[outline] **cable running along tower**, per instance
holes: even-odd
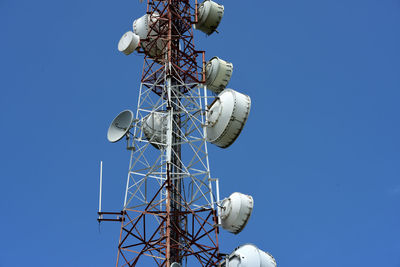
[[[136,52],[145,55],[136,112],[126,110],[120,113],[112,122],[108,131],[108,140],[113,143],[125,138],[131,155],[122,212],[101,212],[101,192],[100,194],[99,221],[120,221],[121,227],[118,249],[117,266],[148,266],[152,262],[154,266],[248,266],[246,265],[233,265],[239,253],[222,256],[219,250],[218,232],[220,226],[237,235],[246,225],[253,208],[253,200],[251,196],[235,193],[220,202],[218,180],[211,177],[208,156],[207,141],[225,149],[236,140],[244,126],[250,111],[250,97],[230,89],[225,89],[232,75],[233,64],[216,57],[206,62],[204,51],[195,50],[194,37],[194,28],[210,35],[216,30],[224,13],[224,7],[210,0],[200,3],[189,1],[170,0],[166,1],[148,0],[146,14],[133,22],[133,30],[124,34],[118,45],[118,49],[126,55]],[[253,246],[258,255],[269,255]],[[208,90],[213,91],[213,96],[207,96]]]

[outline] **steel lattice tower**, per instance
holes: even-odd
[[[205,126],[205,114],[207,107],[207,93],[204,83],[204,52],[195,50],[193,34],[193,26],[197,19],[197,2],[192,6],[189,0],[171,0],[163,1],[149,0],[147,4],[147,14],[151,21],[148,37],[141,41],[140,51],[145,55],[136,114],[127,147],[132,149],[127,180],[125,198],[121,219],[121,230],[118,248],[117,266],[133,266],[140,265],[144,257],[153,258],[157,266],[169,266],[174,262],[196,266],[217,266],[220,260],[218,241],[218,219],[215,205],[219,200],[218,181],[211,178],[208,157]],[[152,125],[159,122],[163,130],[149,132],[148,122]]]
[[[144,55],[144,61],[136,114],[129,110],[122,111],[111,123],[107,135],[109,142],[117,142],[126,136],[128,149],[131,153],[123,208],[121,212],[101,212],[102,164],[100,174],[99,221],[121,221],[121,227],[118,249],[117,266],[147,266],[151,265],[172,267],[195,266],[251,267],[255,266],[276,267],[276,262],[273,256],[251,244],[241,245],[228,255],[219,253],[218,235],[220,227],[233,234],[241,233],[249,220],[254,206],[253,196],[236,192],[220,201],[218,179],[211,178],[208,158],[207,141],[223,149],[232,145],[240,134],[249,116],[251,104],[251,97],[227,87],[233,73],[233,64],[215,56],[205,63],[205,51],[196,50],[194,44],[193,27],[209,35],[215,32],[224,14],[224,7],[211,0],[204,0],[199,6],[195,0],[193,7],[189,0],[147,0],[147,14],[133,21],[133,31],[125,32],[118,44],[118,50],[128,55],[136,51]],[[215,94],[208,105],[207,89]],[[103,215],[117,215],[117,218],[103,218]]]

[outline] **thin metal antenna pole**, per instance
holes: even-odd
[[[99,198],[99,208],[98,212],[100,213],[101,212],[102,196],[102,175],[103,163],[101,160],[100,165],[100,183]]]
[[[217,177],[215,180],[216,188],[217,200],[218,220],[218,224],[221,225],[221,211],[220,202],[219,185],[219,180]]]
[[[166,136],[167,146],[166,152],[167,154],[167,188],[166,192],[167,196],[166,209],[167,215],[166,242],[166,256],[167,262],[166,260],[167,267],[169,267],[171,263],[171,242],[172,244],[171,235],[171,226],[170,228],[171,220],[171,209],[172,205],[171,200],[172,202],[171,185],[171,176],[172,154],[172,138],[173,116],[173,109],[171,106],[171,79],[169,76],[167,79],[167,90],[168,104],[167,108],[169,109],[168,114],[168,119]]]
[[[203,90],[204,98],[204,102],[205,112],[208,112],[208,106],[207,91],[207,87],[208,86],[204,85]],[[203,131],[204,138],[206,141],[207,137],[207,133],[205,125],[209,124],[208,123],[207,117],[202,115]],[[213,209],[214,207],[214,198],[212,189],[212,185],[210,173],[208,175],[210,191],[210,198],[213,204],[212,205]],[[210,170],[209,166],[208,149],[206,145],[205,148],[205,152],[207,156],[206,159],[207,169]],[[205,69],[204,62],[203,64],[203,70]],[[220,214],[220,212],[217,213]],[[199,90],[200,92],[200,87]]]

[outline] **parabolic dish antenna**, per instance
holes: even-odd
[[[195,29],[197,29],[207,34],[208,35],[212,34],[216,29],[221,21],[224,14],[224,6],[218,4],[210,0],[205,0],[198,8],[198,21],[196,25],[195,23]]]
[[[119,115],[115,117],[108,129],[107,136],[108,140],[113,143],[118,141],[122,139],[127,133],[131,127],[133,119],[133,115],[132,111],[128,110],[123,110]]]
[[[233,70],[233,64],[229,62],[223,60],[217,57],[214,57],[206,63],[206,84],[208,89],[218,94],[225,89],[231,78]]]
[[[152,112],[143,118],[143,124],[142,122],[143,130],[143,131],[147,139],[152,145],[158,149],[160,149],[162,146],[166,141],[167,118],[167,114],[164,112]]]
[[[140,39],[140,37],[131,31],[128,31],[122,36],[118,44],[118,49],[121,53],[122,52],[127,55],[131,54],[139,45]]]
[[[207,133],[207,141],[208,141],[222,148],[225,148],[231,145],[237,138],[240,134],[248,118],[251,105],[251,101],[249,96],[240,93],[231,89],[224,89],[218,96],[211,106],[207,114],[207,118],[208,124],[206,129]]]
[[[151,16],[148,14],[146,14],[141,17],[137,19],[133,22],[133,27],[134,33],[138,35],[140,38],[141,39],[146,39],[148,36],[150,25],[156,20],[151,20]]]
[[[141,40],[147,40],[141,42],[141,46],[142,46],[146,53],[153,57],[161,55],[164,50],[165,50],[167,42],[161,38],[156,39],[158,35],[157,31],[159,27],[159,20],[158,22],[159,15],[156,11],[151,14],[146,14],[141,17],[133,22],[133,27],[134,33],[138,35]],[[156,44],[153,43],[156,42]]]
[[[276,267],[277,265],[275,260],[272,255],[259,249],[255,246],[251,244],[247,244],[240,246],[233,251],[228,257],[228,259],[223,266],[228,267]]]
[[[230,197],[222,201],[221,206],[221,215],[222,227],[226,230],[232,233],[237,234],[243,230],[247,223],[253,210],[254,202],[252,197],[241,193],[236,192],[232,194],[231,193]]]

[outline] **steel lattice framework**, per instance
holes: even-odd
[[[117,266],[132,266],[141,265],[144,259],[152,258],[157,266],[170,266],[173,262],[196,266],[217,266],[221,260],[218,243],[218,219],[216,209],[219,201],[218,180],[211,178],[208,157],[205,126],[205,114],[207,107],[207,94],[204,85],[204,52],[195,50],[193,35],[193,26],[197,19],[197,2],[192,6],[189,0],[185,1],[170,0],[166,1],[149,0],[147,4],[147,13],[155,22],[151,24],[148,38],[142,41],[141,51],[145,55],[136,115],[128,142],[132,149],[127,180],[124,207],[122,212],[121,229],[118,251]],[[144,121],[154,114],[162,118],[163,130],[158,133],[159,138],[149,138],[144,131]]]

